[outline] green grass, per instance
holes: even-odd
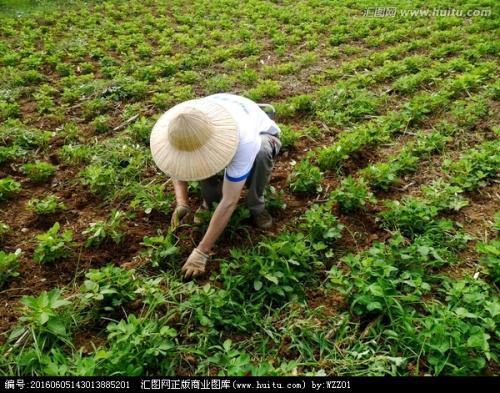
[[[87,4],[96,3],[96,0],[84,0],[80,1],[72,0],[0,0],[0,14],[13,15],[24,17],[28,17],[34,13],[46,13],[60,10],[69,9]]]

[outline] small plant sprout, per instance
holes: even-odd
[[[73,240],[73,231],[67,230],[60,234],[59,233],[60,225],[57,221],[48,231],[37,236],[38,244],[34,252],[34,260],[42,264],[52,263],[68,257],[72,254]]]
[[[331,193],[331,197],[333,201],[337,202],[341,210],[347,213],[365,209],[367,204],[376,202],[376,200],[363,178],[355,179],[351,176],[349,176],[343,180],[340,187]]]
[[[2,201],[10,198],[21,190],[21,185],[11,177],[7,177],[7,178],[0,179],[0,201]]]
[[[9,340],[14,340],[23,335],[26,331],[30,331],[35,340],[39,339],[42,350],[45,343],[50,345],[53,339],[60,340],[65,340],[69,337],[67,328],[69,320],[69,315],[62,312],[72,303],[63,298],[60,289],[54,288],[48,292],[44,291],[37,297],[31,296],[24,296],[20,301],[24,308],[22,316],[19,318],[20,326],[12,331]],[[51,341],[46,342],[47,339]]]
[[[19,264],[18,259],[21,254],[21,249],[17,249],[14,253],[9,253],[0,250],[0,288],[4,287],[10,277],[16,277],[20,274],[18,272]]]
[[[85,243],[86,248],[95,247],[99,247],[106,239],[110,239],[116,244],[120,244],[123,240],[125,234],[121,228],[123,220],[127,215],[123,212],[115,209],[111,214],[109,221],[100,221],[90,224],[89,228],[82,233],[88,237]]]
[[[24,164],[22,168],[24,173],[32,182],[37,183],[43,183],[47,181],[56,171],[57,167],[49,163],[37,161],[38,162]]]
[[[322,178],[322,174],[319,168],[315,166],[311,163],[310,159],[303,159],[300,163],[295,165],[291,177],[290,184],[290,188],[293,192],[300,193],[310,193],[319,192],[322,190],[321,183]]]
[[[27,208],[32,211],[39,215],[53,214],[67,209],[66,205],[62,202],[59,201],[59,197],[55,195],[50,195],[45,198],[40,200],[41,199],[34,198],[30,199],[27,204]]]
[[[173,235],[170,233],[166,235],[148,236],[144,237],[142,244],[146,249],[145,254],[150,260],[153,267],[157,267],[164,263],[168,261],[172,261],[174,257],[178,255],[179,250],[175,243]]]

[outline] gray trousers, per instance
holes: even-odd
[[[256,157],[250,174],[246,181],[246,186],[249,188],[246,196],[246,204],[252,215],[259,215],[265,208],[265,203],[264,194],[265,188],[269,181],[271,176],[274,160],[280,151],[281,143],[278,137],[268,134],[261,134],[262,141],[260,150]],[[220,201],[222,196],[222,192],[223,174],[217,174],[209,178],[200,181],[202,197],[209,206]]]

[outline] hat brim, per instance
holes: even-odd
[[[237,148],[239,140],[237,123],[227,110],[222,105],[207,99],[185,101],[175,106],[163,114],[153,127],[150,138],[150,146],[154,162],[166,174],[178,180],[187,181],[203,180],[214,175],[226,167],[233,158]],[[195,150],[189,151],[179,150],[170,144],[167,131],[169,123],[173,117],[185,110],[187,108],[195,108],[205,113],[210,120],[214,128],[214,132],[204,145]]]

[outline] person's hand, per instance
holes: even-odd
[[[194,248],[192,252],[183,266],[181,270],[184,274],[185,279],[193,278],[202,274],[205,272],[206,263],[209,257],[208,255],[200,251],[198,248]]]
[[[189,206],[188,206],[184,204],[178,204],[173,213],[171,219],[171,230],[174,231],[180,224],[182,220],[185,216],[189,214],[190,210]]]

